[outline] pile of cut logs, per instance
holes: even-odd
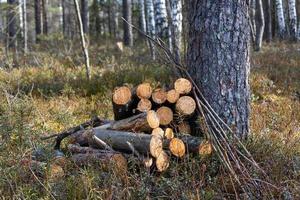
[[[123,86],[116,88],[113,92],[112,99],[115,121],[102,120],[98,118],[93,119],[87,123],[68,131],[63,134],[58,135],[56,147],[59,148],[61,140],[66,136],[70,136],[72,143],[68,145],[68,151],[72,153],[72,159],[76,164],[81,165],[87,162],[93,162],[93,160],[107,161],[116,158],[120,161],[120,157],[126,158],[129,154],[133,154],[141,160],[146,167],[156,166],[157,170],[161,172],[168,168],[171,157],[183,158],[187,153],[206,154],[210,154],[212,150],[210,144],[206,142],[200,137],[195,137],[191,135],[191,121],[195,121],[194,115],[196,109],[196,105],[195,101],[191,95],[192,85],[190,81],[183,78],[179,78],[174,83],[174,87],[168,90],[161,88],[153,88],[150,83],[142,83],[132,89],[127,86]],[[85,129],[89,126],[93,127],[90,129]]]

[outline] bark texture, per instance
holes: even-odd
[[[167,39],[168,35],[168,29],[167,12],[166,4],[165,0],[153,0],[154,4],[155,20],[156,32],[157,36],[163,39]]]
[[[271,0],[266,0],[265,3],[265,34],[266,42],[271,42],[272,38],[272,7]]]
[[[41,0],[36,0],[34,1],[35,15],[35,27],[36,37],[36,41],[38,41],[38,37],[42,32],[42,28],[41,13]]]
[[[83,28],[83,32],[86,33],[88,32],[88,0],[81,0],[81,16]]]
[[[281,39],[285,38],[286,31],[286,27],[284,13],[282,0],[275,0],[276,12],[278,28],[278,35]]]
[[[172,0],[168,2],[170,2],[171,12],[171,29],[172,45],[173,53],[177,62],[180,62],[180,51],[182,36],[182,5],[181,0]]]
[[[146,0],[147,18],[147,34],[154,39],[155,39],[156,28],[155,24],[154,7],[153,0]],[[154,61],[156,57],[155,52],[154,45],[149,39],[149,44],[152,58]]]
[[[124,33],[123,37],[124,45],[127,46],[133,46],[133,38],[132,27],[125,22],[123,22]],[[132,4],[131,0],[123,0],[123,18],[130,24],[132,24]]]
[[[289,25],[290,35],[292,40],[297,40],[297,21],[296,4],[296,0],[288,0],[289,17]]]
[[[146,32],[146,24],[145,11],[145,7],[144,0],[139,0],[139,5],[140,17],[139,15],[140,19],[140,28],[145,34]]]
[[[245,137],[249,132],[249,114],[250,110],[249,103],[249,71],[250,67],[249,58],[250,34],[248,6],[246,1],[235,1],[219,0],[215,1],[205,0],[196,0],[194,1],[189,1],[189,10],[188,21],[190,25],[187,57],[188,63],[188,70],[198,86],[200,86],[205,97],[219,116],[231,127],[238,136]]]
[[[8,47],[11,48],[15,48],[16,46],[16,21],[17,23],[16,16],[17,16],[16,12],[17,4],[17,0],[8,0],[7,2],[9,6],[7,18],[8,30]]]

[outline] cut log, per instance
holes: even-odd
[[[172,104],[177,102],[178,98],[179,100],[180,94],[174,89],[170,90],[167,92],[167,101]]]
[[[166,128],[165,133],[164,134],[165,138],[170,140],[170,139],[174,138],[174,133],[172,129],[170,128]]]
[[[159,108],[156,112],[158,116],[160,124],[161,125],[166,125],[170,124],[173,119],[173,112],[169,107],[163,106]]]
[[[139,102],[137,106],[137,110],[141,112],[147,112],[147,111],[151,110],[152,106],[152,104],[150,100],[148,99],[142,98]]]
[[[129,147],[127,142],[130,142],[139,153],[146,155],[150,152],[150,142],[153,136],[146,134],[140,133],[136,134],[136,133],[120,131],[108,130],[102,129],[97,127],[91,130],[85,131],[87,136],[89,134],[88,141],[91,147],[94,145],[92,140],[93,135],[100,139],[106,143],[111,147],[116,150],[124,152],[132,152],[131,148]],[[193,153],[199,153],[199,146],[203,140],[201,138],[185,135],[180,135],[177,137],[184,142],[188,152]],[[169,147],[169,140],[164,140],[163,148],[168,149]]]
[[[203,142],[199,147],[199,154],[203,156],[210,155],[212,152],[213,151],[212,146],[210,142],[206,141],[207,142]]]
[[[158,128],[153,129],[151,135],[154,136],[158,136],[162,138],[164,137],[164,133],[163,128],[162,130],[159,126]]]
[[[184,121],[179,123],[178,122],[177,129],[178,127],[178,132],[182,134],[186,134],[190,135],[191,133],[191,128],[188,122]]]
[[[158,158],[158,157],[163,150],[163,141],[162,137],[158,136],[152,136],[152,137],[150,141],[150,153],[154,158]]]
[[[160,105],[164,103],[165,101],[166,103],[167,98],[167,94],[165,90],[160,88],[161,89],[156,89],[152,94],[152,101],[155,103]]]
[[[174,87],[176,91],[180,94],[184,94],[182,95],[190,93],[192,89],[192,85],[190,81],[184,78],[180,78],[176,80],[174,84]]]
[[[102,154],[109,152],[106,150],[97,149],[90,147],[83,147],[78,145],[70,144],[68,146],[68,152],[72,153],[73,154],[87,154],[87,153],[91,154],[104,153]]]
[[[187,96],[184,96],[180,97],[176,104],[176,110],[179,114],[184,116],[188,116],[192,115],[195,111],[196,109],[196,105],[195,100],[191,97]]]
[[[149,125],[152,129],[158,128],[160,123],[159,117],[158,116],[156,112],[152,110],[151,110],[147,112],[147,121]]]
[[[156,160],[156,166],[159,172],[162,172],[166,170],[169,166],[169,157],[166,152],[162,151],[159,155]]]
[[[109,127],[105,127],[108,129],[124,131],[143,132],[152,132],[150,131],[154,128],[152,127],[156,127],[154,118],[155,118],[156,113],[152,115],[151,116],[146,113],[141,113],[125,119],[124,119],[111,123]]]
[[[126,86],[121,86],[123,87],[119,87],[114,90],[112,100],[114,116],[115,120],[119,120],[127,118],[133,115],[138,102],[138,98],[131,92],[130,88]]]
[[[149,99],[151,97],[153,89],[152,88],[150,84],[148,83],[141,83],[143,84],[139,84],[136,90],[136,92],[137,96],[141,99]]]
[[[169,148],[172,154],[177,157],[183,157],[185,155],[186,149],[185,145],[183,141],[177,138],[172,138],[174,139],[171,139],[169,146]]]

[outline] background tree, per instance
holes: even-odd
[[[288,0],[289,17],[289,28],[292,41],[293,40],[297,40],[297,20],[296,5],[296,1],[294,0]]]
[[[11,48],[16,48],[16,24],[17,10],[16,12],[17,6],[17,0],[8,0],[7,2],[9,6],[8,9],[7,21],[8,33],[8,47]]]
[[[82,20],[83,28],[84,33],[87,33],[88,31],[88,0],[81,0],[81,16]]]
[[[36,39],[37,43],[39,40],[39,36],[42,32],[42,28],[41,13],[41,0],[34,0],[35,16],[35,25]]]
[[[147,19],[147,34],[154,39],[156,38],[156,28],[155,24],[154,7],[153,0],[146,0]],[[149,43],[151,54],[152,59],[155,60],[156,58],[154,46],[154,45],[149,39]]]
[[[180,62],[180,54],[182,35],[182,5],[181,0],[172,0],[168,2],[170,2],[171,12],[171,30],[172,46],[173,52],[175,56],[176,61],[179,62]]]
[[[189,36],[187,58],[187,62],[188,69],[194,80],[202,90],[205,97],[219,116],[241,137],[245,137],[249,132],[249,96],[250,92],[249,87],[249,72],[250,66],[249,59],[250,35],[248,6],[246,1],[231,1],[223,0],[211,1],[196,0],[194,1],[188,1],[189,9],[188,21],[189,23]]]
[[[264,33],[265,27],[264,12],[262,0],[256,0],[257,11],[256,13],[257,17],[256,15],[257,22],[255,23],[257,24],[256,28],[255,49],[256,51],[260,51],[260,50],[262,46],[263,35]]]
[[[42,30],[43,34],[48,35],[48,15],[47,10],[48,10],[47,8],[48,4],[48,0],[41,0],[42,6],[42,18],[43,32]]]
[[[144,0],[139,0],[139,12],[140,10],[139,14],[140,30],[142,30],[145,34],[146,32],[146,22],[145,11],[145,7]]]
[[[272,13],[272,7],[271,0],[266,0],[263,2],[265,2],[264,6],[265,10],[264,15],[265,13],[265,28],[264,32],[267,44],[268,43],[270,43],[272,39],[272,20],[273,22]]]
[[[129,23],[123,22],[124,35],[123,36],[124,45],[127,46],[133,46],[133,38],[132,27],[127,23],[132,24],[132,13],[131,0],[123,0],[123,18]]]
[[[285,20],[283,7],[282,0],[275,0],[276,12],[277,19],[278,31],[278,36],[282,39],[286,37],[286,25]]]
[[[156,31],[157,36],[163,39],[165,39],[167,38],[169,34],[168,29],[167,12],[166,4],[165,0],[153,0],[154,6],[155,21]]]

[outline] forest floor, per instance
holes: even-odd
[[[149,80],[158,84],[168,82],[170,78],[170,72],[164,65],[151,61],[147,51],[141,47],[137,47],[133,50],[119,51],[107,41],[96,47],[91,47],[90,51],[93,70],[93,78],[89,83],[86,79],[80,52],[73,52],[74,49],[81,49],[71,44],[45,43],[43,48],[36,47],[38,53],[31,53],[24,57],[19,58],[19,68],[6,69],[14,64],[12,60],[7,60],[0,49],[0,133],[2,137],[0,141],[0,194],[1,198],[30,199],[162,199],[221,199],[223,195],[229,196],[234,193],[229,186],[230,182],[222,168],[216,156],[187,158],[183,161],[173,160],[172,167],[162,174],[152,173],[129,160],[128,169],[123,175],[119,175],[111,168],[102,166],[79,169],[73,166],[65,166],[63,178],[51,178],[46,175],[35,176],[21,167],[21,160],[30,156],[32,151],[36,149],[45,149],[47,163],[51,163],[51,150],[53,145],[52,141],[43,141],[39,138],[44,135],[59,132],[89,119],[95,114],[105,118],[112,118],[111,91],[115,86],[125,83],[134,85],[145,80]],[[279,187],[272,192],[276,198],[287,198],[291,195],[300,200],[300,45],[278,43],[264,46],[261,52],[252,54],[251,85],[252,90],[251,103],[251,128],[252,134],[246,144],[256,160],[268,173],[271,183]]]

